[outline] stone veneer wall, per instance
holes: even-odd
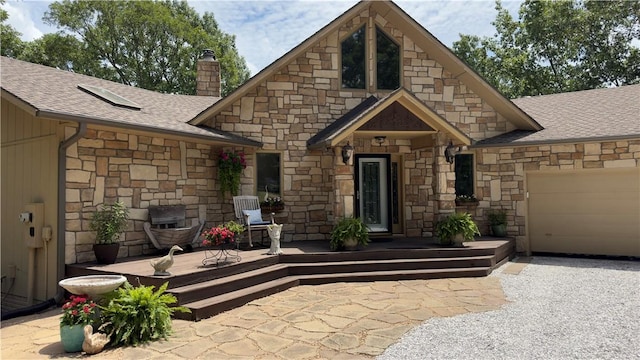
[[[482,234],[488,234],[487,210],[501,208],[507,210],[508,220],[507,234],[516,238],[518,251],[525,251],[526,231],[525,227],[526,223],[525,179],[527,172],[544,171],[550,170],[565,171],[588,169],[628,168],[640,167],[640,139],[634,140],[598,142],[586,143],[528,146],[505,148],[482,148],[476,149],[476,196],[479,200],[478,206],[473,212],[474,218],[481,226]]]
[[[406,36],[380,15],[370,9],[350,20],[337,31],[320,40],[302,55],[292,61],[209,121],[208,125],[264,142],[264,151],[277,151],[283,153],[283,199],[287,207],[277,221],[284,223],[285,240],[326,239],[335,217],[353,213],[353,168],[342,164],[340,150],[347,140],[334,149],[308,151],[306,141],[370,95],[385,97],[388,92],[341,89],[339,79],[340,40],[368,22],[370,17],[403,48],[402,85],[411,91],[428,106],[475,139],[479,140],[512,130],[513,126],[508,123],[488,105]],[[442,153],[449,139],[440,136],[436,148],[411,151],[408,141],[400,141],[392,146],[373,149],[358,141],[349,138],[357,153],[365,153],[372,150],[403,154],[405,178],[405,229],[408,236],[431,236],[435,215],[454,211],[453,167],[445,162]],[[242,194],[251,195],[256,194],[253,164],[244,171]],[[370,70],[375,59],[368,58]]]
[[[89,220],[99,204],[123,201],[130,209],[130,220],[127,231],[122,235],[119,257],[134,256],[156,252],[143,230],[143,224],[148,218],[148,205],[186,204],[187,226],[202,219],[215,224],[223,221],[222,206],[218,198],[219,192],[215,190],[215,149],[208,145],[141,135],[132,135],[119,132],[88,129],[86,136],[70,147],[67,154],[66,211],[65,220],[66,263],[79,263],[95,260],[92,248],[95,236],[89,229]],[[66,128],[67,137],[74,132],[74,128]]]

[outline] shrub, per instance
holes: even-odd
[[[104,204],[94,213],[89,225],[89,229],[96,232],[96,244],[110,244],[116,242],[118,239],[120,234],[126,229],[127,225],[129,212],[125,204],[121,202],[117,202],[111,205]]]
[[[479,229],[471,217],[470,213],[453,213],[443,220],[437,223],[435,230],[437,237],[445,244],[450,244],[455,236],[461,233],[465,241],[473,241],[475,235],[480,235]]]
[[[493,210],[488,213],[488,219],[490,223],[490,225],[503,225],[507,223],[507,216],[505,211],[503,210]]]
[[[358,245],[368,245],[369,241],[369,235],[367,226],[360,218],[348,217],[342,219],[336,224],[331,233],[330,247],[332,251],[344,248],[345,241],[350,238],[354,238]]]
[[[126,282],[123,287],[117,289],[107,296],[107,304],[100,307],[104,324],[100,327],[105,333],[110,334],[112,345],[134,345],[160,339],[165,339],[172,331],[171,315],[176,311],[191,312],[185,307],[169,307],[178,300],[171,294],[165,294],[168,283],[164,283],[158,290],[154,291],[155,286],[143,286],[133,287],[130,283]]]

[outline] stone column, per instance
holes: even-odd
[[[436,135],[436,143],[434,147],[434,164],[433,168],[434,174],[434,185],[435,207],[434,212],[436,220],[455,212],[455,169],[454,164],[447,163],[444,154],[444,152],[449,142],[448,136],[441,132]]]
[[[342,156],[342,147],[346,145],[348,140],[349,144],[354,144],[350,137],[349,139],[342,142],[341,145],[333,148],[334,154],[334,198],[335,196],[334,214],[337,219],[354,215],[355,188],[354,179],[354,162],[355,150],[348,164],[344,164]]]

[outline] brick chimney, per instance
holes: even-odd
[[[204,96],[221,97],[220,65],[219,63],[215,58],[214,52],[209,49],[205,49],[201,57],[197,62],[196,94],[199,96]]]

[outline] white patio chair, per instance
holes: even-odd
[[[252,230],[259,230],[262,236],[261,245],[264,246],[264,236],[263,231],[267,230],[267,225],[275,223],[274,218],[274,213],[270,213],[270,221],[263,221],[259,200],[257,196],[234,196],[233,199],[236,218],[238,222],[244,225],[248,234],[249,246],[253,248],[252,237]]]

